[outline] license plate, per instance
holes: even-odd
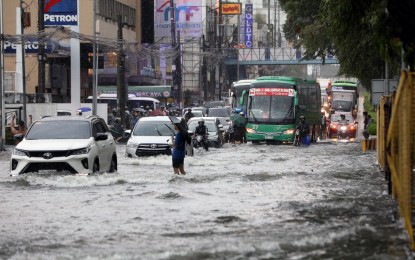
[[[273,136],[271,135],[267,135],[266,134],[265,139],[273,139]]]

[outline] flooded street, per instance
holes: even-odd
[[[64,176],[51,173],[39,175],[32,174],[9,178],[9,160],[11,149],[1,153],[0,194],[0,259],[411,259],[407,238],[394,201],[388,193],[383,174],[378,171],[375,151],[361,152],[360,143],[344,144],[316,144],[309,147],[294,147],[290,145],[237,145],[225,144],[223,148],[196,152],[195,157],[185,157],[186,176],[174,176],[170,156],[163,156],[134,159],[124,157],[125,146],[118,145],[118,173],[92,176]]]

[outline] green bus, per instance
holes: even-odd
[[[246,102],[249,92],[250,86],[251,88],[251,83],[255,81],[254,79],[244,79],[233,83],[231,87],[231,95],[230,93],[231,103],[232,109],[234,113],[238,113],[242,111],[246,113],[245,109],[246,107]],[[242,94],[245,93],[245,95]]]
[[[246,108],[247,113],[246,140],[254,143],[258,143],[262,141],[269,143],[288,143],[293,142],[296,127],[300,116],[305,116],[311,128],[313,125],[315,133],[319,133],[322,121],[321,108],[321,92],[319,84],[315,81],[292,77],[270,76],[258,77],[251,85]]]

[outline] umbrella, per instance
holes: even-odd
[[[76,110],[79,112],[87,112],[93,110],[91,108],[87,107],[82,107]]]
[[[231,122],[232,120],[233,125],[240,126],[245,126],[246,122],[245,118],[239,114],[234,114],[230,116]]]
[[[145,113],[147,111],[145,109],[141,108],[135,108],[132,110],[139,112]]]
[[[150,112],[149,113],[150,116],[163,116],[163,112],[160,110],[156,110],[158,109],[154,110]]]

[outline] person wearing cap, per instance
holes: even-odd
[[[296,129],[299,129],[300,131],[300,139],[302,140],[310,134],[310,130],[309,125],[306,120],[305,116],[300,116],[300,121]]]

